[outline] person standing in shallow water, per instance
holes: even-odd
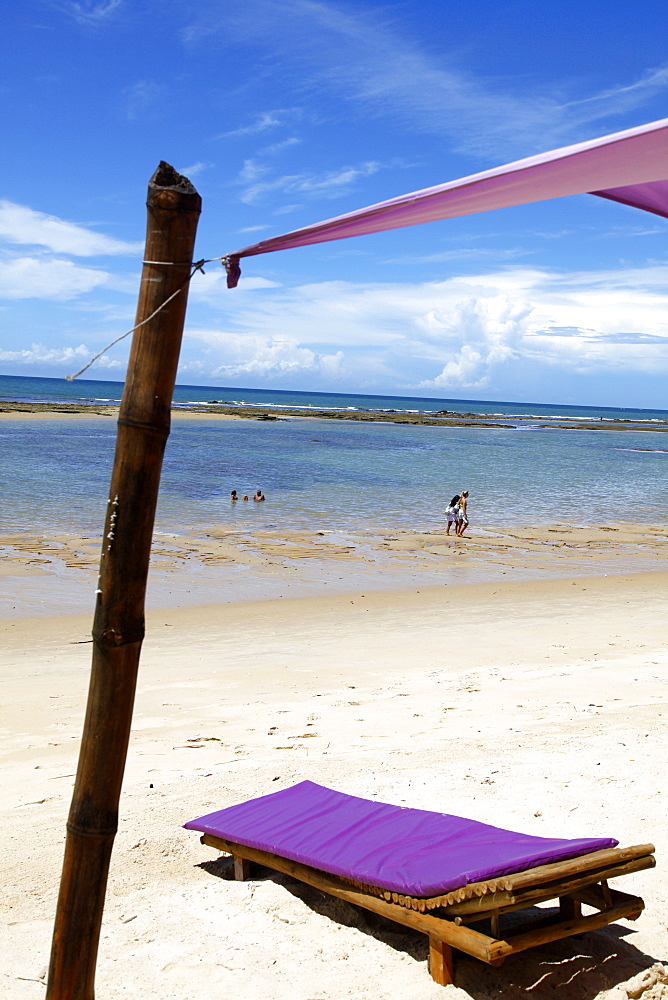
[[[466,490],[462,492],[459,502],[459,518],[456,530],[456,535],[462,537],[464,532],[470,523],[467,514],[467,504],[469,493],[470,492]]]
[[[261,489],[258,489],[255,494],[253,498],[254,502],[262,502],[266,499]]]

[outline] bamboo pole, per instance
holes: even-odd
[[[93,1000],[98,945],[110,858],[117,826],[119,800],[127,752],[141,646],[144,634],[144,604],[154,518],[164,449],[170,428],[170,412],[186,309],[188,286],[201,199],[192,184],[162,161],[148,184],[145,258],[138,300],[136,324],[142,323],[183,284],[184,288],[163,310],[135,331],[119,415],[116,449],[104,531],[94,623],[91,677],[77,774],[68,821],[64,860],[52,944],[47,1000]]]

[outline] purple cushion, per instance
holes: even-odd
[[[467,884],[616,846],[618,841],[610,838],[569,840],[524,835],[452,815],[391,805],[348,795],[306,780],[294,786],[209,814],[184,824],[188,828],[284,857],[336,875],[411,896],[423,897],[436,896]]]

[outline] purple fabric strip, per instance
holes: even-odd
[[[228,287],[236,287],[239,258],[280,250],[367,234],[574,194],[588,193],[618,201],[668,218],[668,118],[639,127],[548,152],[430,188],[414,192],[248,246],[229,255],[235,266],[234,276],[228,275]]]
[[[235,251],[228,258],[238,268],[239,258],[373,233],[480,212],[575,194],[594,194],[668,218],[668,117],[658,121],[544,153],[419,191],[350,212]],[[236,273],[228,282],[230,288],[236,287]]]
[[[627,187],[611,188],[607,190],[591,192],[598,196],[644,210],[663,217],[668,217],[668,180],[642,184],[638,184]]]
[[[305,780],[295,786],[215,812],[186,823],[185,827],[284,857],[330,873],[400,893],[420,897],[435,896],[467,884],[616,846],[614,838],[567,840],[525,835],[451,815],[401,807],[351,796]]]

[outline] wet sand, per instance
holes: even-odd
[[[558,524],[502,530],[474,524],[462,539],[446,534],[445,527],[431,532],[396,531],[392,533],[254,530],[250,527],[239,529],[212,525],[197,531],[155,533],[147,601],[150,607],[221,604],[238,601],[345,593],[352,589],[389,590],[412,586],[440,586],[451,588],[493,580],[538,579],[668,570],[668,529],[661,525],[604,525],[593,527]],[[0,614],[9,616],[65,614],[75,606],[92,606],[99,562],[100,536],[28,533],[0,534],[0,576],[3,581]]]

